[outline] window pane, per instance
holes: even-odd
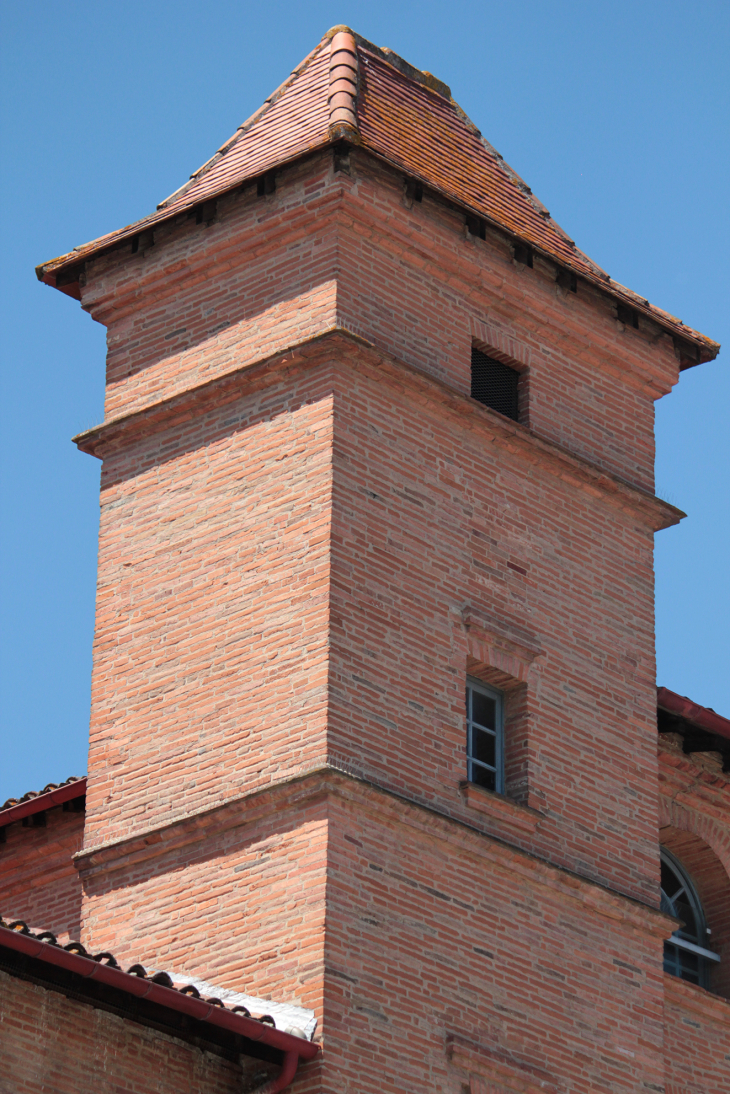
[[[472,720],[492,730],[496,729],[496,703],[494,699],[474,690],[472,692]]]
[[[495,767],[496,750],[495,749],[495,737],[491,734],[482,731],[475,727],[472,727],[472,758]]]
[[[682,884],[676,877],[667,862],[662,861],[661,868],[661,887],[669,899],[673,900],[677,892],[682,888]]]
[[[695,913],[687,898],[686,894],[682,893],[674,902],[675,915],[684,921],[685,926],[676,932],[682,937],[699,944],[700,942]]]
[[[679,964],[678,951],[677,947],[665,941],[664,948],[664,970],[672,975],[681,976],[681,969]]]
[[[686,952],[688,951],[679,950],[679,959],[681,967],[680,975],[684,979],[696,984],[700,983],[700,963],[701,959],[697,955]]]
[[[470,764],[471,772],[471,782],[475,783],[490,790],[495,790],[495,773],[480,767],[476,764]]]

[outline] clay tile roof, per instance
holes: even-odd
[[[0,808],[0,827],[4,826],[31,814],[44,811],[76,798],[83,797],[86,792],[87,780],[86,776],[72,776],[60,784],[49,783],[41,791],[29,791],[19,798],[9,798]]]
[[[29,928],[26,922],[22,920],[5,921],[0,915],[0,927],[10,931],[15,931],[29,938],[60,948],[69,953],[84,957],[111,968],[122,970],[114,955],[106,951],[91,955],[79,941],[72,941],[61,947],[52,931],[35,932]],[[203,996],[193,984],[186,984],[179,988],[175,987],[172,978],[165,972],[159,972],[149,975],[146,969],[139,963],[134,963],[126,971],[126,975],[134,976],[171,989],[202,1000],[207,1003],[225,1009],[231,1009],[233,1013],[240,1013],[249,1019],[251,1015],[247,1008],[240,1006],[229,1008],[218,998]],[[254,1019],[275,1028],[275,1021],[271,1016],[264,1014]]]
[[[681,368],[715,358],[719,345],[618,283],[581,252],[516,173],[504,161],[454,101],[447,86],[429,73],[421,72],[389,50],[375,46],[346,27],[334,27],[290,76],[211,158],[149,216],[37,267],[38,278],[78,298],[80,292],[71,272],[84,261],[160,223],[333,142],[346,139],[402,170],[465,210],[538,251],[664,327],[679,341]]]
[[[166,971],[149,974],[141,964],[133,964],[124,972],[113,954],[106,952],[90,954],[80,942],[72,941],[62,946],[51,931],[33,932],[23,920],[5,921],[0,915],[0,955],[4,949],[46,966],[47,974],[39,977],[30,970],[32,979],[62,991],[69,984],[68,978],[74,978],[74,993],[84,995],[84,989],[92,980],[98,988],[84,999],[94,1006],[104,1006],[103,995],[98,989],[99,985],[170,1012],[210,1024],[230,1033],[237,1034],[250,1042],[249,1049],[261,1042],[279,1053],[307,1060],[314,1058],[319,1051],[318,1045],[297,1034],[277,1029],[275,1021],[270,1015],[253,1016],[245,1006],[228,1007],[215,996],[203,996],[193,983],[177,987]],[[28,973],[16,960],[6,966],[10,972],[22,977]],[[134,1019],[146,1023],[137,1006]]]

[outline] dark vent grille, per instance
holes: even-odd
[[[518,420],[518,386],[519,374],[512,368],[490,357],[478,349],[473,348],[471,366],[471,396],[488,407],[516,421]]]

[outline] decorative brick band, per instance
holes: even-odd
[[[346,139],[350,141],[359,142],[357,115],[358,59],[354,35],[347,27],[336,31],[331,39],[330,52],[329,85],[328,105],[330,113],[329,120],[329,135],[332,140]]]

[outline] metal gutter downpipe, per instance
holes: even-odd
[[[269,1080],[254,1090],[253,1094],[276,1094],[288,1087],[294,1079],[298,1066],[300,1055],[294,1051],[290,1051],[285,1054],[283,1065],[280,1073],[274,1080]]]

